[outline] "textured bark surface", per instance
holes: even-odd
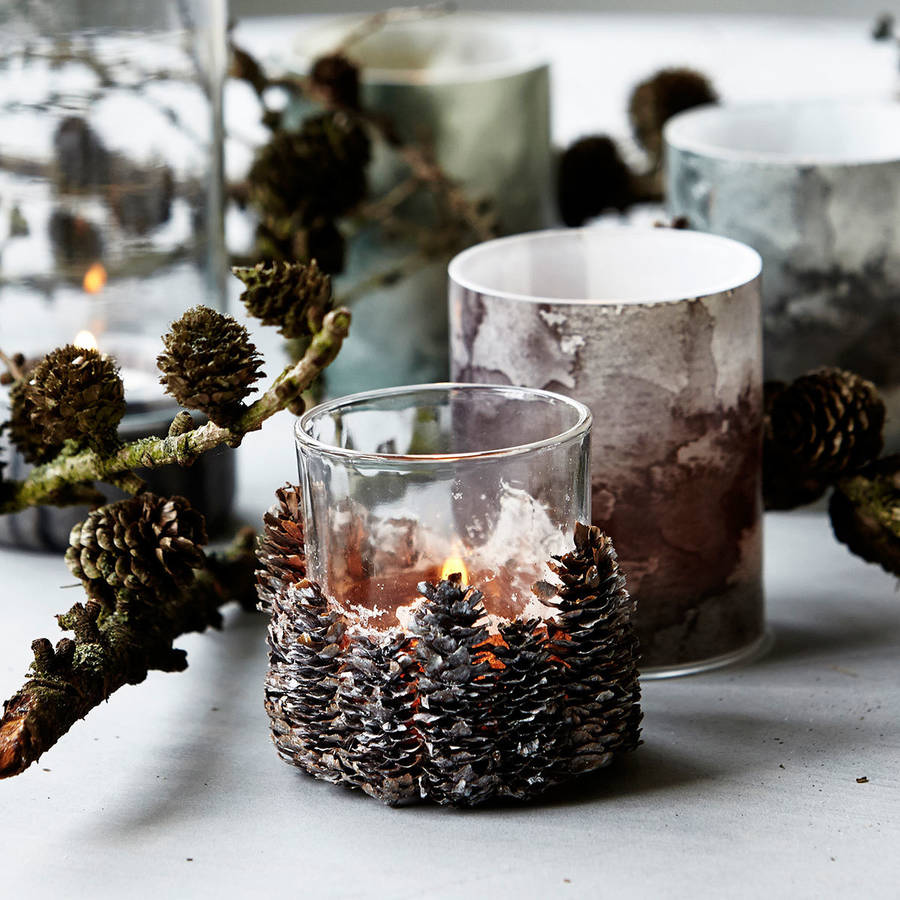
[[[585,402],[593,411],[592,454],[593,522],[613,538],[637,608],[635,625],[640,640],[643,667],[682,665],[738,650],[761,636],[763,627],[761,570],[760,463],[762,402],[758,324],[759,304],[757,282],[722,295],[658,304],[597,304],[531,303],[481,295],[455,286],[451,287],[452,377],[456,380],[516,384],[559,391]]]

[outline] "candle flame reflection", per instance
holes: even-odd
[[[98,343],[96,338],[93,333],[87,330],[82,330],[77,333],[72,342],[74,346],[83,349],[98,349]]]
[[[87,270],[83,278],[83,287],[84,291],[91,294],[100,292],[107,282],[107,272],[103,265],[98,262],[94,262]]]
[[[461,557],[457,556],[452,556],[447,558],[442,567],[440,576],[441,580],[447,579],[451,575],[460,573],[463,584],[468,584],[468,571]]]

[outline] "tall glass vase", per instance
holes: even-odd
[[[0,0],[0,350],[24,355],[26,367],[57,346],[73,342],[114,356],[121,369],[128,406],[120,431],[123,440],[164,431],[178,407],[162,393],[155,364],[161,336],[184,309],[198,303],[224,308],[226,261],[223,234],[222,129],[221,95],[225,68],[226,0],[157,0],[151,4],[117,0]],[[233,485],[233,458],[225,454],[191,469],[152,472],[154,489],[187,495],[204,507],[213,526],[228,513]],[[66,541],[69,527],[84,510],[32,510],[0,519],[0,540],[54,547]],[[24,477],[28,465],[8,446],[6,477]],[[6,419],[7,394],[0,395],[0,420]]]

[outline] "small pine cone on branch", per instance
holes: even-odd
[[[572,733],[568,756],[562,763],[564,772],[577,775],[606,765],[615,753],[634,749],[639,743],[641,714],[637,664],[639,654],[637,640],[632,628],[635,603],[626,590],[612,541],[596,527],[578,523],[575,532],[575,550],[554,560],[552,567],[562,583],[554,602],[558,610],[556,626],[550,634],[553,655],[561,659],[566,667],[566,704],[563,715]]]
[[[252,385],[265,374],[260,371],[261,359],[249,337],[247,329],[231,317],[204,306],[195,306],[184,313],[163,338],[165,350],[156,361],[162,373],[160,381],[181,406],[202,411],[218,426],[228,428],[245,410],[242,401],[257,389]]]
[[[766,385],[766,411],[764,453],[764,496],[767,509],[789,509],[817,499],[829,484],[845,474],[858,470],[877,458],[883,445],[884,404],[873,384],[854,373],[835,368],[821,368],[796,379],[789,385],[771,383]]]
[[[66,345],[51,352],[31,371],[26,381],[18,383],[11,393],[11,417],[9,426],[12,439],[30,462],[38,462],[54,457],[65,441],[71,440],[81,447],[90,447],[104,454],[115,446],[117,429],[125,410],[124,389],[114,361],[95,350]]]
[[[34,428],[31,421],[31,413],[34,408],[24,382],[17,382],[12,388],[9,395],[10,411],[10,418],[4,425],[17,449],[29,463],[39,464],[53,458],[61,450],[61,444],[44,443],[44,433]]]
[[[838,482],[832,495],[829,510],[833,530],[838,540],[847,545],[852,552],[866,560],[880,565],[888,572],[900,577],[900,454],[894,454],[876,462],[861,471]]]
[[[355,109],[359,109],[360,81],[358,66],[341,53],[332,53],[316,58],[310,72],[310,85],[315,96],[327,105]]]
[[[499,772],[504,794],[517,799],[527,799],[540,793],[553,783],[554,765],[566,744],[560,737],[563,728],[561,687],[558,667],[551,663],[546,629],[540,621],[515,619],[502,624],[499,631],[501,642],[492,647],[492,652],[502,668],[497,672],[494,707],[498,734]]]
[[[634,88],[629,101],[629,117],[636,140],[644,149],[655,166],[661,164],[663,149],[663,128],[666,122],[676,114],[698,106],[718,102],[718,96],[710,81],[703,74],[688,68],[668,68],[660,71]]]
[[[241,298],[249,313],[266,325],[278,325],[280,333],[291,340],[310,336],[321,328],[322,321],[332,304],[331,278],[320,269],[314,260],[307,264],[276,261],[269,265],[260,263],[253,267],[235,267],[231,270],[246,286]]]
[[[314,582],[304,581],[288,587],[272,599],[271,616],[268,630],[269,664],[265,686],[265,707],[269,716],[274,743],[280,756],[311,774],[332,782],[342,781],[348,775],[341,755],[346,736],[337,702],[340,664],[340,645],[346,626],[343,617],[329,608],[328,601]]]
[[[306,579],[307,571],[304,549],[304,538],[302,521],[301,496],[298,488],[290,485],[276,490],[278,503],[270,508],[264,517],[264,532],[260,540],[256,555],[259,563],[256,574],[260,610],[266,612],[270,611],[273,598],[289,586]]]
[[[417,706],[416,679],[418,668],[409,636],[400,632],[378,641],[364,636],[354,636],[343,655],[338,698],[342,724],[348,736],[343,758],[349,781],[370,795],[393,807],[411,800],[419,795],[418,773],[424,747],[413,722]]]
[[[418,683],[420,705],[414,719],[426,749],[422,760],[421,795],[442,805],[475,806],[496,793],[499,783],[496,771],[498,759],[495,744],[496,724],[491,708],[495,680],[485,652],[488,633],[484,623],[486,616],[481,592],[462,585],[460,575],[455,575],[434,585],[422,582],[418,587],[424,598],[416,607],[412,630],[417,637],[416,654],[421,670]]]
[[[72,574],[81,579],[88,596],[113,609],[119,591],[141,594],[164,594],[187,587],[194,580],[194,570],[203,567],[205,556],[202,548],[207,540],[204,518],[182,497],[166,498],[149,492],[92,510],[85,521],[73,527],[65,560]]]
[[[247,176],[250,201],[264,219],[290,219],[298,215],[304,223],[320,217],[332,219],[346,214],[363,200],[367,191],[366,168],[370,159],[370,141],[365,131],[352,117],[341,111],[332,111],[305,119],[299,132],[276,130],[270,141],[259,150]]]

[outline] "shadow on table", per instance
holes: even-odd
[[[180,721],[177,734],[171,735],[172,752],[159,764],[164,776],[154,782],[148,774],[146,760],[142,760],[142,769],[131,773],[133,804],[125,815],[118,815],[114,821],[97,821],[98,828],[119,832],[123,828],[150,828],[183,817],[185,808],[197,809],[214,805],[216,793],[231,789],[229,782],[240,775],[234,753],[240,741],[259,738],[262,745],[268,744],[268,732],[263,723],[262,704],[262,685],[266,654],[265,647],[266,617],[234,609],[228,611],[222,632],[206,634],[206,638],[216,643],[199,658],[192,661],[193,650],[188,652],[189,668],[201,669],[203,697],[198,699],[196,685],[185,685],[183,696],[171,702],[180,708],[172,713]],[[249,710],[260,715],[258,726]]]
[[[804,623],[772,623],[771,627],[774,634],[774,643],[770,651],[752,665],[762,668],[800,662],[810,662],[820,658],[823,664],[839,665],[845,655],[857,655],[862,649],[869,656],[881,653],[888,654],[893,658],[900,643],[900,618],[896,621],[886,622],[873,613],[872,618],[842,617],[829,610],[827,618],[821,618]]]

